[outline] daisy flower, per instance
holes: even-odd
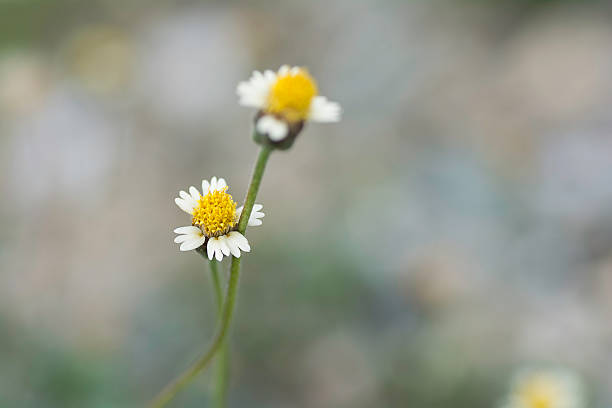
[[[184,251],[189,251],[205,245],[208,257],[211,261],[215,257],[219,262],[226,256],[240,257],[241,251],[250,252],[250,246],[246,238],[236,230],[243,207],[236,208],[236,204],[231,195],[226,192],[228,188],[226,181],[222,178],[213,177],[210,181],[202,180],[202,195],[193,185],[189,189],[189,193],[181,191],[175,201],[178,207],[192,216],[192,222],[190,226],[179,227],[174,230],[178,235],[173,242],[181,244],[179,250]],[[247,226],[261,226],[264,215],[261,211],[263,206],[259,204],[254,204]]]
[[[582,408],[585,406],[582,385],[578,377],[574,374],[568,371],[559,369],[549,370],[526,370],[521,372],[515,377],[510,395],[504,408]]]
[[[288,148],[302,128],[305,121],[324,122],[336,122],[340,120],[341,109],[339,104],[329,101],[326,97],[318,95],[318,91],[316,83],[305,68],[283,65],[276,73],[270,70],[264,72],[254,71],[250,79],[239,84],[237,90],[240,105],[259,109],[255,119],[256,135],[267,137],[270,142],[277,147]]]

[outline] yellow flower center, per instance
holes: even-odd
[[[229,231],[236,225],[236,203],[233,201],[232,196],[226,193],[227,186],[221,191],[217,190],[209,193],[199,199],[198,207],[194,209],[193,216],[192,225],[200,227],[208,237],[215,237],[226,234]]]
[[[317,86],[314,80],[305,69],[300,69],[296,74],[290,72],[277,78],[269,93],[267,111],[270,113],[278,114],[291,123],[307,119],[312,99],[317,93]]]
[[[558,390],[552,383],[543,379],[535,379],[524,387],[519,393],[519,397],[525,406],[531,408],[553,408],[557,406],[559,398]]]

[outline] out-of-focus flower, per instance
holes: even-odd
[[[581,382],[577,375],[569,371],[559,369],[537,370],[530,369],[519,372],[514,379],[510,395],[503,408],[581,408],[585,406],[584,395]]]
[[[192,225],[177,228],[173,231],[178,234],[174,241],[181,244],[179,250],[184,251],[196,249],[206,244],[207,254],[210,261],[214,257],[220,262],[224,256],[232,255],[240,258],[241,251],[250,252],[250,246],[246,238],[239,232],[235,230],[237,226],[243,207],[236,208],[236,204],[231,196],[226,192],[228,188],[226,181],[222,178],[213,177],[209,183],[206,179],[202,181],[202,196],[196,187],[191,186],[188,193],[180,190],[179,197],[175,198],[175,203],[184,211],[192,215]],[[263,206],[255,203],[247,225],[252,226],[261,225],[264,214],[261,210]]]
[[[255,121],[256,134],[267,139],[272,145],[278,148],[289,148],[307,120],[318,122],[336,122],[340,120],[341,109],[339,104],[328,100],[323,96],[318,95],[318,89],[315,81],[305,68],[284,65],[276,73],[270,70],[264,72],[254,71],[250,79],[239,84],[237,90],[240,105],[259,108]],[[264,140],[255,140],[259,142]]]
[[[47,68],[39,57],[33,54],[23,52],[21,53],[12,53],[0,56],[0,113],[5,113],[10,116],[30,113],[38,107],[48,94],[49,84],[50,80]]]
[[[67,53],[68,64],[75,77],[88,89],[97,93],[104,94],[121,91],[129,81],[132,69],[134,52],[127,36],[121,29],[112,26],[92,25],[76,32],[69,42]]]

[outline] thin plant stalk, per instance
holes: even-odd
[[[217,317],[221,317],[221,312],[223,305],[223,300],[222,285],[219,277],[218,268],[218,262],[214,259],[209,261],[209,263],[215,296],[215,300],[218,310]]]
[[[226,339],[223,343],[219,352],[219,357],[216,365],[215,382],[214,391],[215,395],[214,399],[216,408],[225,408],[226,404],[227,396],[229,372],[229,349]],[[214,288],[217,307],[217,319],[220,320],[222,316],[223,304],[223,294],[221,282],[218,271],[218,262],[214,259],[209,261],[210,269]]]
[[[196,362],[162,390],[149,406],[153,408],[160,408],[166,406],[176,395],[181,390],[193,380],[210,362],[215,355],[222,347],[228,332],[233,316],[235,307],[240,271],[241,258],[232,257],[229,280],[221,317],[218,330],[211,344],[205,354],[200,358]],[[269,156],[272,150],[271,147],[264,145],[261,148],[253,173],[246,197],[242,213],[238,225],[238,231],[244,235],[247,226]]]
[[[227,340],[223,342],[223,343],[218,353],[219,353],[216,369],[215,399],[215,404],[216,408],[225,408],[227,403],[227,399],[229,383],[229,365],[230,361],[229,354],[229,348]]]

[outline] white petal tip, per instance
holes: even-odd
[[[267,135],[269,139],[275,142],[281,141],[286,138],[289,132],[289,128],[287,124],[283,121],[278,119],[273,116],[269,115],[265,115],[258,119],[256,126],[256,129],[258,133],[263,135]]]

